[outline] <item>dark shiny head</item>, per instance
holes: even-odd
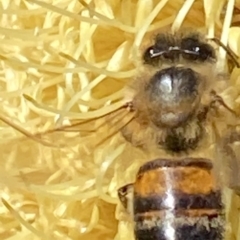
[[[149,116],[153,123],[157,126],[164,126],[175,127],[180,125],[186,121],[193,114],[194,110],[198,105],[200,99],[199,94],[200,96],[201,83],[199,75],[190,68],[170,67],[157,72],[150,80],[150,81],[146,87],[147,99],[149,107]]]
[[[157,65],[161,62],[173,62],[177,61],[181,58],[187,61],[194,62],[204,62],[210,60],[215,60],[216,58],[215,52],[212,46],[207,43],[201,39],[200,35],[196,34],[180,37],[182,36],[177,36],[169,34],[159,34],[156,38],[154,44],[146,50],[143,56],[143,60],[145,64],[153,65]]]

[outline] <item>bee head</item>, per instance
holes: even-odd
[[[147,103],[147,113],[150,120],[158,127],[177,127],[184,123],[195,114],[201,100],[201,96],[206,85],[205,72],[197,69],[201,66],[206,66],[206,69],[210,67],[211,68],[216,59],[215,52],[212,46],[205,41],[199,34],[178,35],[170,34],[159,34],[156,38],[154,44],[147,49],[143,55],[144,67],[146,71],[150,70],[151,73],[145,83],[145,87],[143,91],[145,92],[145,99]]]

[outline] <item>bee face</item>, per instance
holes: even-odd
[[[144,64],[157,68],[161,68],[150,79],[146,86],[146,95],[148,103],[151,120],[156,126],[176,127],[187,121],[193,114],[199,105],[201,98],[200,98],[206,81],[201,74],[186,66],[192,63],[200,64],[207,62],[214,62],[216,58],[214,50],[211,46],[203,41],[199,35],[188,35],[183,37],[174,35],[161,34],[156,37],[154,45],[147,49],[143,55],[143,60]],[[166,68],[162,64],[166,63],[171,66]],[[180,67],[177,65],[183,65]]]
[[[153,44],[143,54],[143,64],[139,75],[133,82],[131,88],[133,93],[132,104],[135,111],[135,117],[133,122],[124,128],[122,132],[124,137],[135,146],[146,147],[151,137],[156,146],[162,147],[171,152],[178,152],[185,151],[196,148],[202,137],[204,130],[203,125],[208,112],[203,113],[208,107],[210,100],[209,94],[211,90],[211,84],[216,80],[214,63],[216,62],[216,56],[213,48],[200,34],[191,34],[185,35],[181,34],[161,34],[157,35]],[[132,133],[138,131],[138,137]]]

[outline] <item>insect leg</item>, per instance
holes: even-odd
[[[223,162],[218,164],[220,164],[227,165],[228,169],[225,169],[228,175],[228,184],[230,188],[234,190],[236,194],[240,195],[240,158],[238,157],[237,150],[238,149],[234,150],[234,144],[235,144],[240,141],[240,133],[232,130],[224,137],[218,142],[219,156],[223,161]]]
[[[218,38],[211,38],[210,40],[214,41],[217,44],[224,49],[231,59],[234,64],[237,68],[240,68],[240,65],[235,54],[233,52],[229,47],[224,45]]]
[[[132,184],[128,184],[118,189],[118,196],[120,201],[124,207],[131,216],[133,216],[133,193],[134,189],[133,188],[133,184],[131,183]]]

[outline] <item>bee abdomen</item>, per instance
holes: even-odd
[[[159,159],[145,164],[139,171],[134,187],[134,219],[136,223],[135,228],[135,235],[137,240],[222,240],[224,233],[224,223],[223,206],[221,196],[221,191],[217,188],[214,177],[212,173],[212,163],[206,159],[194,159],[190,158],[179,161],[174,161],[163,159]]]

